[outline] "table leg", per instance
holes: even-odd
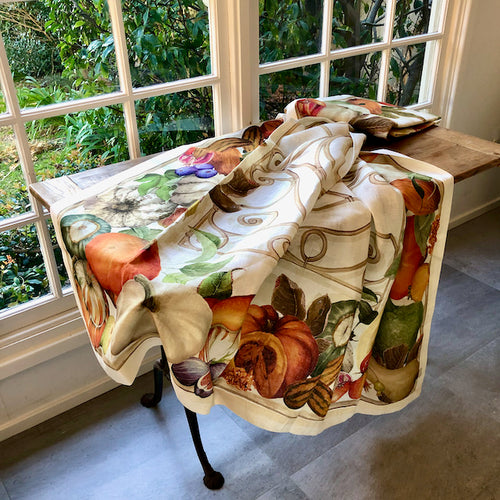
[[[163,378],[165,377],[169,378],[168,366],[165,353],[163,347],[161,347],[161,359],[157,361],[154,365],[154,392],[144,394],[141,399],[141,404],[146,407],[149,408],[157,406],[160,401],[161,401],[163,388]]]
[[[213,490],[222,488],[224,482],[224,478],[220,472],[214,470],[209,462],[203,447],[199,430],[197,414],[186,408],[185,411],[189,426],[195,449],[205,474],[203,481],[206,487]]]

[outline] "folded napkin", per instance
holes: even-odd
[[[162,154],[55,205],[51,212],[66,264],[96,357],[107,374],[121,383],[132,384],[148,348],[162,344],[169,362],[173,387],[181,403],[197,413],[207,413],[214,404],[224,404],[245,419],[267,430],[314,435],[358,412],[378,415],[400,409],[418,396],[424,375],[430,328],[451,204],[453,177],[433,166],[388,152],[359,153],[365,136],[351,130],[365,115],[352,115],[351,99],[333,102],[349,114],[342,121],[331,101],[301,100],[291,103],[280,118],[249,127],[239,133],[185,146]]]
[[[337,122],[341,121],[347,122],[356,130],[375,137],[386,139],[400,137],[415,133],[436,124],[440,118],[428,112],[410,109],[368,99],[347,95],[342,95],[321,99],[299,99],[289,104],[286,109],[286,115],[297,119],[306,116],[315,116],[324,117]]]

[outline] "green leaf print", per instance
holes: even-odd
[[[222,300],[230,297],[232,293],[232,271],[228,271],[226,272],[217,272],[210,275],[201,282],[198,288],[198,293],[203,297],[208,297],[220,299]]]
[[[120,231],[122,233],[133,235],[145,240],[150,241],[154,240],[158,234],[159,234],[163,231],[160,229],[153,229],[146,226],[136,226],[126,230]]]
[[[220,245],[222,241],[217,236],[207,232],[193,228],[192,229],[195,235],[202,248],[202,254],[190,261],[191,263],[204,262],[210,259],[215,256]]]
[[[206,274],[212,273],[217,271],[232,260],[233,257],[231,257],[219,262],[198,262],[186,265],[181,268],[180,272],[188,276],[193,277],[202,276]]]

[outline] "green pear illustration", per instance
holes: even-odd
[[[415,302],[411,304],[403,306],[397,306],[389,299],[384,310],[377,335],[374,344],[374,354],[379,362],[381,362],[386,368],[395,369],[404,366],[408,354],[416,342],[419,330],[423,320],[423,314],[424,310],[422,302]]]

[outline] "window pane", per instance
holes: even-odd
[[[19,159],[15,143],[14,133],[11,127],[0,127],[0,219],[6,218],[21,214],[30,210],[30,204],[28,194]]]
[[[211,73],[209,38],[208,9],[203,0],[182,0],[178,1],[154,0],[132,2],[123,12],[133,86],[138,87],[205,75]]]
[[[145,155],[167,150],[181,145],[199,141],[214,135],[213,104],[211,88],[201,88],[137,101],[136,106],[141,152]]]
[[[394,48],[391,52],[390,71],[389,73],[387,98],[388,102],[402,106],[410,105],[418,102],[419,93],[423,68],[426,47],[426,43],[418,44]]]
[[[27,123],[27,130],[34,162],[35,170],[38,181],[70,174],[107,164],[129,159],[124,122],[122,105],[113,105],[52,118],[37,120]]]
[[[340,1],[336,0],[334,4],[332,34],[332,49],[338,49],[368,44],[382,41],[384,34],[385,14],[386,4],[385,0],[366,0]]]
[[[50,290],[34,224],[14,230],[0,232],[0,310],[20,304],[41,296],[48,294]]]
[[[431,16],[432,0],[398,0],[396,3],[396,7],[393,37],[398,38],[423,34],[428,32],[429,26],[429,21]]]
[[[260,0],[259,4],[260,10],[259,26],[260,34],[259,43],[261,63],[276,61],[288,58],[313,54],[319,52],[321,48],[321,35],[323,4],[323,0]]]
[[[107,93],[118,89],[118,84],[114,46],[106,1],[81,0],[77,2],[62,2],[58,0],[37,1],[18,2],[0,6],[0,24],[12,73],[16,83],[18,98],[22,108],[28,108]]]
[[[376,100],[380,67],[381,53],[375,52],[336,60],[331,63],[330,76],[329,95],[336,95],[347,94]]]
[[[319,93],[319,85],[320,65],[312,65],[303,67],[260,76],[260,116],[261,120],[273,119],[277,113],[283,112],[287,104],[293,100],[298,98],[317,97]]]

